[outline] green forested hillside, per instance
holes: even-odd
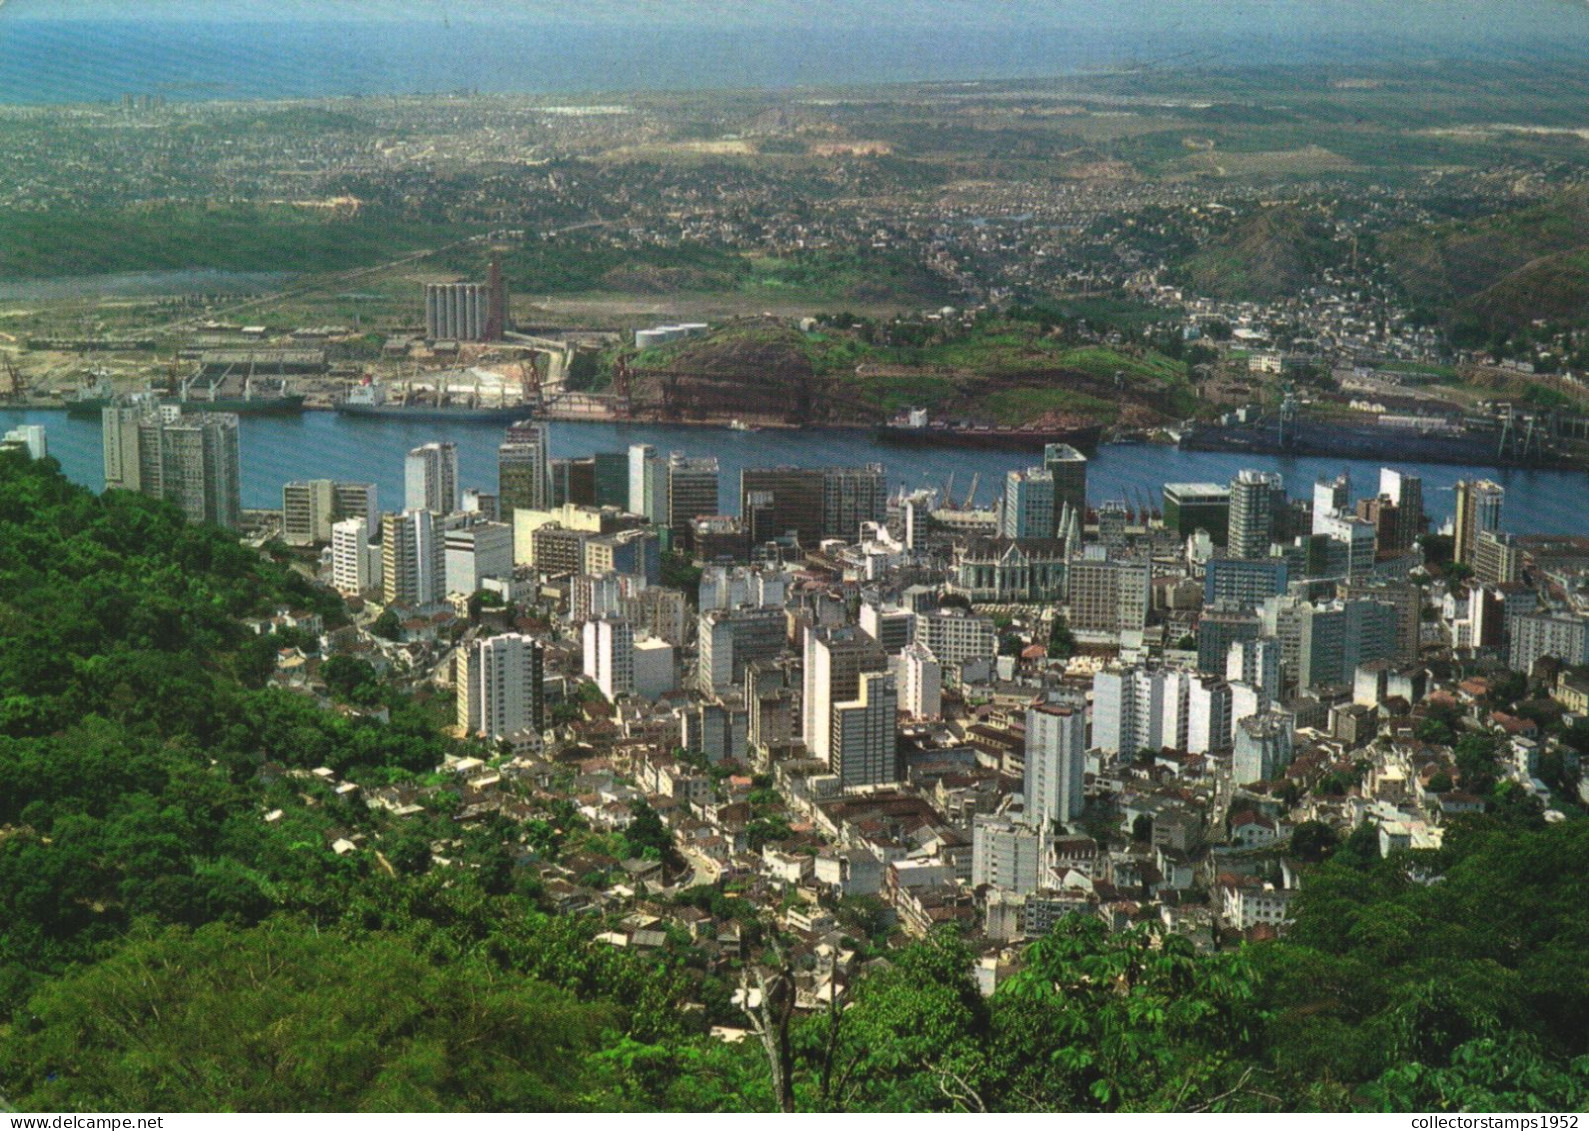
[[[263,688],[278,639],[250,637],[237,620],[284,604],[335,613],[335,601],[221,531],[187,526],[170,506],[120,492],[98,497],[68,484],[53,465],[0,455],[0,1101],[27,1110],[541,1110],[765,1110],[782,1104],[818,1110],[1579,1110],[1588,1100],[1589,823],[1545,824],[1525,809],[1452,828],[1439,856],[1379,860],[1370,834],[1355,835],[1306,877],[1298,923],[1286,940],[1208,956],[1145,929],[1109,936],[1098,921],[1073,918],[1024,952],[1022,968],[985,998],[972,978],[973,951],[948,935],[889,952],[850,981],[841,1008],[792,1018],[783,1096],[756,1037],[728,1045],[705,1034],[708,1023],[745,1023],[728,998],[736,975],[710,971],[683,938],[647,957],[593,942],[599,918],[547,914],[522,857],[555,850],[561,828],[454,822],[444,794],[407,820],[352,802],[292,772],[324,764],[371,785],[427,773],[449,749],[419,710],[382,688],[333,679],[391,707],[389,724],[323,710],[309,698]],[[355,835],[368,850],[337,855],[334,837]],[[446,839],[450,866],[433,865],[429,844]]]

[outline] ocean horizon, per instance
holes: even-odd
[[[1346,21],[1338,24],[1238,18],[1246,5],[1208,6],[1206,20],[1162,17],[1112,23],[1079,13],[1071,23],[1056,15],[1034,22],[971,18],[985,5],[969,4],[961,18],[861,25],[845,19],[806,24],[661,19],[654,8],[628,21],[613,16],[595,21],[507,13],[491,19],[465,8],[455,20],[443,4],[412,20],[49,18],[11,3],[0,9],[0,105],[99,103],[153,94],[175,101],[294,99],[469,92],[536,95],[760,89],[1043,79],[1102,69],[1166,69],[1250,65],[1349,66],[1438,57],[1548,60],[1578,57],[1589,39],[1589,11],[1563,4],[1558,21],[1543,27],[1537,20],[1466,28],[1460,19],[1443,30],[1414,22],[1403,28]]]

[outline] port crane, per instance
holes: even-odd
[[[0,400],[10,400],[19,398],[23,393],[22,381],[10,353],[8,353],[0,356]]]

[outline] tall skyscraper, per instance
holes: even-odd
[[[1045,446],[1043,466],[1050,472],[1054,482],[1054,509],[1056,518],[1067,504],[1082,516],[1086,515],[1087,472],[1088,462],[1086,456],[1070,445],[1061,443],[1050,443]]]
[[[471,595],[480,589],[486,579],[511,579],[513,572],[513,534],[509,525],[485,521],[479,521],[446,530],[444,536],[445,560],[445,584],[447,592]]]
[[[356,596],[373,587],[368,520],[361,515],[333,523],[331,542],[333,587],[345,596]]]
[[[1344,473],[1332,479],[1321,475],[1315,483],[1313,493],[1312,534],[1329,533],[1328,519],[1349,514],[1351,506],[1349,476]]]
[[[896,714],[897,710],[897,687],[895,677],[885,670],[859,672],[853,697],[833,701],[828,722],[829,766],[844,788],[877,785],[899,780]]]
[[[858,467],[832,467],[822,469],[822,512],[823,536],[857,542],[861,524],[865,522],[882,522],[886,517],[887,498],[886,477],[881,463]]]
[[[283,540],[290,545],[308,545],[331,541],[333,524],[351,517],[363,517],[370,528],[375,527],[379,517],[377,485],[370,483],[348,483],[319,479],[289,482],[283,486]]]
[[[1490,480],[1460,480],[1455,485],[1455,517],[1453,551],[1455,563],[1472,565],[1479,533],[1484,531],[1499,532],[1505,489]]]
[[[102,411],[102,446],[106,489],[142,490],[140,455],[140,428],[146,409],[140,405],[118,402],[107,406]]]
[[[1267,557],[1278,514],[1286,505],[1282,476],[1278,473],[1243,470],[1231,481],[1228,544],[1230,557],[1251,559]]]
[[[899,708],[911,718],[938,718],[941,714],[942,668],[935,656],[924,644],[917,642],[906,645],[900,652],[898,662],[898,686]]]
[[[442,530],[435,514],[427,509],[412,509],[400,514],[385,514],[382,519],[383,565],[382,578],[384,603],[414,606],[434,604],[445,598],[445,546]]]
[[[650,517],[651,512],[649,467],[656,457],[654,446],[647,444],[630,445],[627,453],[628,469],[628,497],[627,510],[631,513]]]
[[[690,457],[677,452],[670,454],[667,463],[667,488],[668,498],[667,523],[672,529],[676,542],[686,542],[690,537],[691,521],[698,516],[719,514],[718,497],[719,465],[716,457]]]
[[[410,510],[424,509],[440,515],[452,514],[459,509],[461,497],[456,443],[448,442],[432,442],[411,450],[408,454],[405,465],[405,509]]]
[[[234,413],[187,413],[163,427],[162,479],[165,497],[181,506],[191,521],[211,523],[235,529],[241,521],[240,484],[239,421]]]
[[[0,450],[14,449],[25,452],[31,460],[45,459],[48,453],[46,430],[43,425],[31,425],[23,424],[6,431],[0,439]]]
[[[508,428],[504,443],[499,446],[499,513],[509,520],[516,509],[546,510],[553,506],[549,454],[550,440],[547,424],[531,421],[520,421]]]
[[[543,647],[540,641],[523,634],[504,634],[474,640],[458,651],[456,679],[458,724],[465,734],[499,740],[526,731],[539,733],[544,728]]]
[[[1228,486],[1211,483],[1166,483],[1163,488],[1163,521],[1165,529],[1175,531],[1182,539],[1191,536],[1199,529],[1206,531],[1215,544],[1227,545],[1231,494]]]
[[[1389,498],[1396,509],[1393,534],[1390,540],[1381,542],[1382,549],[1403,550],[1410,548],[1424,529],[1425,519],[1421,477],[1382,467],[1380,474],[1379,494]]]
[[[1084,807],[1084,780],[1086,741],[1085,715],[1082,709],[1044,704],[1027,709],[1024,790],[1028,823],[1045,830],[1052,830],[1054,824],[1066,824],[1080,816]]]
[[[786,642],[786,619],[782,607],[764,608],[741,607],[734,609],[706,609],[700,615],[698,621],[699,656],[697,666],[697,677],[700,690],[707,694],[722,694],[744,679],[748,665],[759,660],[774,660],[783,653]]]
[[[1051,538],[1056,530],[1055,483],[1053,475],[1042,466],[1023,470],[1013,469],[1007,472],[1000,518],[999,534],[1007,538]]]
[[[740,480],[740,515],[753,546],[793,533],[800,546],[815,546],[826,530],[825,470],[814,468],[777,467],[742,469]]]
[[[807,629],[804,643],[804,661],[803,734],[810,756],[834,764],[834,710],[836,704],[856,702],[861,692],[861,677],[864,672],[887,672],[887,658],[875,641],[854,626]],[[898,693],[891,686],[888,693],[892,705]],[[894,721],[891,714],[888,729],[892,736]]]
[[[634,647],[635,643],[633,629],[626,621],[612,617],[587,621],[583,627],[583,673],[595,682],[609,701],[635,692]]]
[[[177,407],[119,402],[102,410],[103,453],[107,488],[131,489],[176,503],[190,519],[236,529],[241,519],[238,416],[226,413],[181,413]]]

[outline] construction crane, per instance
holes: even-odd
[[[0,368],[0,399],[10,400],[20,397],[22,393],[22,382],[11,356],[9,353],[0,356],[4,366]]]
[[[962,509],[967,510],[973,509],[980,479],[980,472],[974,472],[972,479],[970,488],[966,496]]]
[[[954,501],[953,489],[955,474],[952,469],[945,483],[943,496],[944,500],[945,509],[950,510],[956,509]]]

